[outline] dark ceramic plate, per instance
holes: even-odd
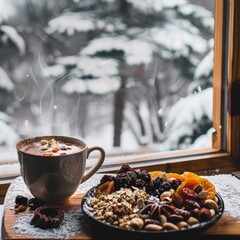
[[[83,214],[93,223],[95,228],[94,229],[98,230],[103,233],[107,230],[107,234],[109,237],[111,233],[114,238],[115,238],[127,236],[136,237],[137,239],[147,237],[153,237],[158,238],[171,236],[171,237],[176,235],[179,236],[179,234],[187,235],[188,234],[198,234],[206,230],[216,223],[220,218],[222,215],[224,211],[224,204],[223,200],[219,194],[217,193],[216,195],[218,199],[219,210],[213,218],[208,221],[199,223],[194,227],[186,229],[174,231],[174,230],[157,231],[135,230],[129,230],[112,225],[96,219],[93,215],[93,213],[89,211],[90,201],[91,198],[95,196],[95,194],[96,186],[92,188],[84,195],[84,196],[82,200],[81,206]]]

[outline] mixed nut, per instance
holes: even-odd
[[[206,179],[192,173],[187,172],[185,175],[172,174],[168,174],[164,172],[149,172],[131,169],[128,165],[124,165],[117,173],[116,177],[105,175],[101,180],[95,191],[95,196],[90,198],[88,209],[96,219],[112,225],[131,230],[164,231],[175,231],[199,226],[200,223],[211,220],[219,210],[218,201],[216,194],[214,185]],[[132,172],[135,171],[135,176]]]

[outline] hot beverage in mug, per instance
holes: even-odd
[[[89,147],[86,143],[79,139],[65,136],[42,136],[38,137],[30,138],[18,142],[16,146],[18,154],[18,158],[20,165],[21,174],[25,183],[33,196],[44,201],[45,202],[55,204],[64,202],[74,193],[80,184],[90,178],[101,166],[105,157],[105,153],[104,149],[98,146]],[[85,174],[86,161],[92,151],[99,151],[100,156],[90,169]]]

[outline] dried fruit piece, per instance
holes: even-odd
[[[163,177],[163,173],[165,172],[162,171],[153,171],[149,172],[149,173],[151,177],[151,182],[155,181],[157,178],[162,178]]]
[[[47,206],[43,207],[38,207],[34,213],[34,216],[31,221],[30,224],[40,228],[43,229],[57,228],[62,222],[64,217],[64,213],[63,210],[56,208],[54,208]]]
[[[197,195],[194,191],[193,189],[192,191],[192,189],[188,187],[184,187],[181,192],[183,198],[185,199],[189,198],[188,199],[196,200],[197,199]]]
[[[183,174],[184,180],[192,178],[191,179],[193,178],[196,179],[200,178],[200,176],[192,172],[185,171]]]
[[[197,180],[199,181],[201,185],[203,190],[208,191],[207,199],[211,199],[214,200],[215,198],[216,192],[215,187],[208,179],[204,178],[203,179],[202,177]]]
[[[177,188],[176,192],[181,195],[182,195],[182,189],[184,188],[188,188],[193,189],[201,183],[196,179],[194,178],[189,178],[191,179],[188,179],[181,183],[181,185]]]
[[[167,173],[168,177],[169,178],[173,178],[178,179],[182,181],[184,181],[184,177],[181,175],[177,173],[174,173],[170,172],[172,173]]]
[[[21,195],[17,195],[15,199],[15,204],[22,205],[27,205],[28,198]]]
[[[102,194],[107,195],[113,192],[114,192],[114,181],[108,181],[110,182],[106,182],[98,186],[96,190],[96,196],[98,196]]]
[[[17,204],[14,206],[15,214],[17,214],[19,212],[24,212],[26,210],[27,206],[28,205]]]

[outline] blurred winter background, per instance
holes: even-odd
[[[0,161],[5,162],[15,159],[15,141],[29,136],[51,134],[72,136],[82,138],[90,145],[101,145],[109,152],[120,151],[137,151],[142,150],[164,151],[211,147],[212,117],[212,97],[213,35],[214,20],[213,16],[214,0],[42,0],[0,0]]]

